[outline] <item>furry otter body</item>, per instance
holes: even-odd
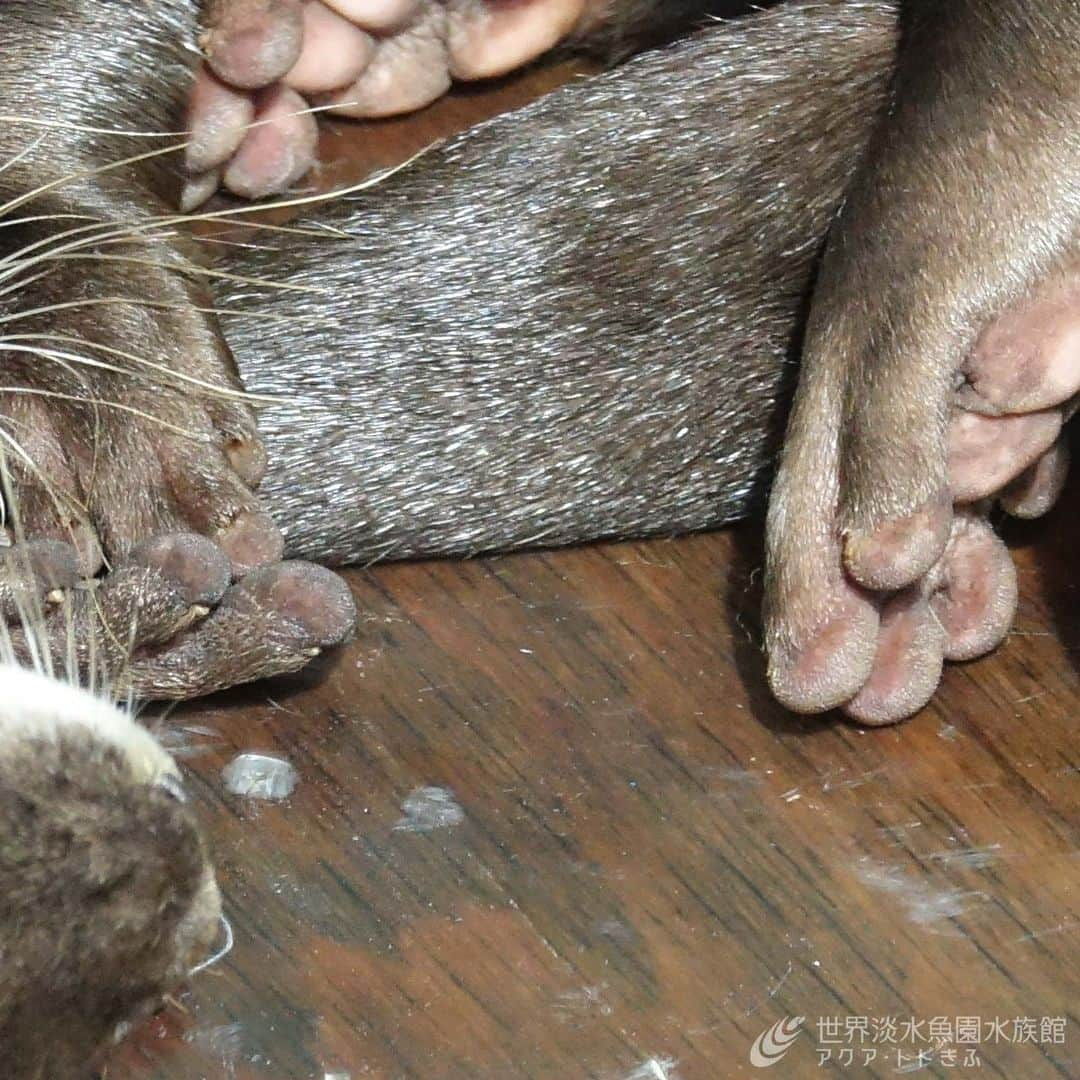
[[[810,311],[799,392],[770,512],[766,613],[771,685],[782,702],[804,712],[840,706],[864,723],[892,722],[919,710],[936,687],[944,661],[980,656],[1003,639],[1017,603],[1010,555],[984,521],[988,499],[1023,517],[1043,513],[1060,491],[1068,455],[1058,437],[1080,377],[1072,336],[1080,308],[1080,289],[1071,260],[1080,214],[1072,178],[1080,164],[1080,16],[1068,5],[1059,12],[968,0],[944,10],[930,4],[791,3],[638,62],[585,88],[575,87],[460,140],[332,218],[351,238],[336,255],[322,244],[297,245],[293,281],[324,289],[339,321],[273,327],[256,341],[234,340],[252,388],[296,395],[263,418],[273,465],[265,493],[286,523],[294,550],[334,561],[439,554],[699,528],[748,512],[768,470],[805,312]],[[231,306],[269,304],[256,286],[222,294]],[[1052,41],[1059,78],[1051,89],[1038,76]],[[272,273],[275,259],[255,253],[240,262],[251,273]],[[318,369],[324,355],[346,358],[349,379]],[[818,254],[833,221],[822,274],[809,297]],[[971,210],[987,176],[991,215]]]
[[[434,152],[354,207],[330,211],[354,238],[325,245],[304,240],[279,259],[240,249],[227,268],[234,275],[313,283],[320,292],[276,295],[272,313],[309,317],[295,324],[229,318],[230,344],[253,391],[288,392],[290,408],[268,407],[263,418],[276,460],[267,503],[289,528],[291,549],[333,562],[569,542],[619,533],[672,532],[727,521],[758,504],[778,439],[814,257],[886,90],[895,20],[889,5],[793,6],[641,62],[581,94],[571,90]],[[73,33],[103,57],[101,71],[116,80],[125,54],[146,58],[121,97],[71,92],[70,129],[36,128],[33,79],[13,98],[0,189],[17,200],[43,178],[56,187],[34,197],[34,210],[81,216],[68,229],[36,215],[7,232],[16,287],[0,301],[21,337],[6,361],[19,388],[2,403],[34,468],[14,457],[15,492],[30,534],[74,538],[86,570],[95,569],[97,546],[121,562],[139,538],[191,527],[218,540],[240,571],[276,558],[276,535],[251,492],[265,464],[248,407],[204,387],[236,384],[208,307],[263,309],[274,292],[221,279],[211,300],[191,247],[144,225],[165,210],[181,183],[167,155],[97,173],[101,161],[123,161],[149,145],[99,131],[164,128],[178,96],[154,92],[159,72],[188,70],[196,4],[174,0],[148,21],[120,5],[72,3],[42,21],[28,2],[3,9],[14,30],[28,23],[45,42],[43,68]],[[175,657],[158,655],[127,673],[140,694],[186,696],[296,665],[348,627],[345,599],[324,579],[313,598],[263,589],[241,653],[236,647],[241,618],[214,616]],[[830,111],[842,117],[811,158],[803,148]],[[775,106],[776,128],[766,140],[751,135],[767,102]],[[135,236],[98,236],[95,223],[136,222]],[[691,113],[660,85],[676,76],[686,80]],[[314,626],[317,603],[336,608],[333,631]],[[542,134],[547,162],[538,174],[532,152]],[[251,640],[271,643],[237,667]]]
[[[223,309],[288,314],[288,320],[231,320],[228,337],[248,389],[283,399],[259,412],[270,467],[262,491],[296,555],[335,563],[477,551],[706,528],[762,508],[796,368],[800,328],[820,245],[883,104],[895,53],[896,14],[889,4],[791,4],[636,60],[611,75],[566,87],[529,107],[464,135],[373,190],[318,214],[346,238],[291,237],[286,252],[237,249],[229,268],[244,276],[320,290],[309,295],[222,281],[216,294]]]

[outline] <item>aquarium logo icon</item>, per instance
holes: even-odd
[[[749,1058],[752,1065],[757,1068],[768,1068],[782,1060],[798,1037],[806,1017],[799,1016],[783,1018],[760,1034],[751,1047]]]

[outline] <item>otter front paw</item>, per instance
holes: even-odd
[[[905,718],[925,705],[938,684],[944,661],[968,660],[990,651],[1006,636],[1014,614],[1018,590],[1011,556],[985,519],[993,504],[1018,517],[1032,518],[1049,510],[1062,489],[1069,459],[1062,429],[1080,386],[1080,276],[1071,270],[1047,281],[987,327],[958,367],[942,366],[944,379],[922,364],[879,364],[872,373],[810,363],[802,385],[769,509],[767,638],[770,684],[779,701],[798,712],[813,712],[838,707],[862,723],[883,723]]]
[[[304,562],[284,562],[260,568],[232,584],[229,562],[216,544],[196,534],[163,535],[136,546],[102,579],[79,579],[74,548],[52,541],[29,542],[9,549],[0,563],[0,603],[13,626],[7,631],[14,660],[86,685],[106,688],[113,696],[146,699],[187,699],[255,680],[299,670],[325,647],[340,643],[351,634],[357,615],[346,583],[328,570]]]
[[[9,546],[0,580],[0,618],[18,623],[11,637],[20,660],[32,663],[36,651],[75,680],[108,683],[116,693],[145,697],[189,697],[304,666],[319,650],[348,636],[355,615],[346,587],[330,573],[302,563],[282,563],[283,538],[254,493],[265,469],[265,454],[229,351],[219,333],[199,262],[147,211],[126,222],[117,207],[115,216],[92,226],[68,227],[70,212],[26,234],[13,222],[11,258],[46,266],[0,296],[0,375],[0,494],[3,500],[0,540]]]
[[[982,519],[993,503],[1027,518],[1045,512],[1061,489],[1068,458],[1060,433],[1080,386],[1080,277],[1073,246],[1080,231],[1080,205],[1074,180],[1079,164],[1080,14],[1004,0],[985,3],[901,6],[901,47],[891,102],[829,237],[812,303],[798,391],[768,521],[767,639],[770,682],[780,701],[801,712],[841,706],[856,719],[878,724],[911,715],[930,698],[945,660],[968,659],[992,648],[1007,632],[1017,595],[1009,554]],[[1052,86],[1040,76],[1045,42],[1053,38],[1059,59]]]
[[[214,539],[228,554],[237,573],[279,560],[284,546],[279,530],[261,509],[255,491],[266,466],[252,408],[242,392],[230,354],[217,332],[198,267],[169,242],[155,237],[152,218],[119,243],[114,235],[98,244],[92,232],[75,247],[62,233],[23,247],[30,258],[43,260],[49,272],[0,298],[5,333],[0,343],[0,441],[8,538],[55,539],[74,546],[82,574],[93,574],[104,561],[122,560],[139,540],[164,532],[197,531]]]
[[[589,5],[588,0],[528,0],[507,5],[494,0],[250,0],[210,0],[202,44],[208,62],[198,76],[189,101],[187,168],[191,178],[184,195],[184,208],[194,208],[221,184],[240,197],[255,198],[286,190],[313,166],[317,147],[317,126],[309,106],[329,107],[333,114],[358,118],[388,117],[420,109],[444,94],[454,80],[476,80],[504,74],[533,60],[572,33]]]

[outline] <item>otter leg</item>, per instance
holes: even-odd
[[[25,5],[0,4],[0,38],[21,42],[5,86],[5,121],[0,126],[0,465],[5,476],[3,527],[11,540],[52,538],[75,544],[84,574],[122,557],[137,540],[162,532],[197,531],[214,537],[228,551],[238,571],[280,558],[281,535],[260,510],[254,490],[266,465],[251,403],[243,394],[232,358],[219,332],[208,284],[215,272],[179,231],[174,207],[180,184],[175,140],[155,135],[174,127],[196,21],[196,0],[163,0],[135,6],[123,0],[55,0],[48,19],[37,18]],[[79,80],[56,79],[59,62],[69,63],[74,41],[80,50]]]
[[[768,538],[767,637],[770,684],[783,704],[808,713],[839,706],[864,723],[893,722],[919,709],[933,692],[943,660],[968,658],[993,647],[1007,631],[1016,597],[1005,550],[973,516],[996,501],[1025,517],[1045,511],[1059,491],[1067,460],[1059,432],[1080,382],[1080,274],[1068,259],[1080,220],[1075,177],[1080,166],[1080,16],[1072,4],[1025,5],[1017,0],[963,0],[955,4],[910,3],[903,8],[902,44],[892,106],[877,133],[827,246],[807,331],[800,382],[770,507]]]

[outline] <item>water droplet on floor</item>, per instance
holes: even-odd
[[[451,791],[438,787],[424,787],[412,791],[402,803],[403,816],[394,826],[395,831],[427,832],[459,825],[464,819],[464,812]]]
[[[265,753],[249,752],[239,754],[222,770],[222,778],[228,791],[234,795],[263,800],[276,801],[288,798],[296,787],[299,778],[296,769],[285,759]]]

